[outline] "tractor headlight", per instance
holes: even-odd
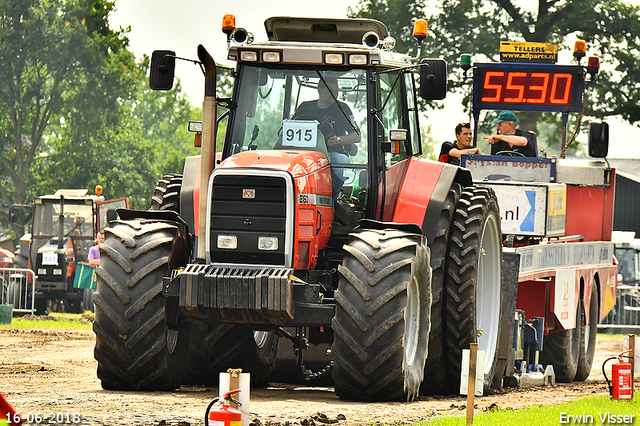
[[[222,249],[226,249],[230,250],[237,249],[237,237],[233,235],[218,235],[217,242],[217,248]]]
[[[368,56],[365,54],[350,54],[349,57],[349,64],[352,65],[367,65],[368,63]]]
[[[262,53],[262,60],[263,62],[267,62],[276,63],[281,61],[281,53],[277,51],[266,51]]]
[[[240,59],[241,61],[250,62],[256,62],[258,59],[258,52],[256,51],[241,51],[240,54]]]
[[[270,251],[274,251],[278,249],[278,238],[276,237],[259,237],[258,244],[258,249],[261,250]]]
[[[341,53],[325,53],[324,56],[324,60],[326,64],[340,65],[344,64],[344,55]]]

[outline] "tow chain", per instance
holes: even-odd
[[[300,327],[297,328],[296,336],[293,335],[280,327],[278,330],[278,334],[282,337],[284,337],[292,341],[295,354],[296,354],[296,371],[299,376],[304,378],[306,381],[318,379],[328,374],[331,370],[335,362],[332,360],[323,368],[319,371],[315,373],[310,370],[305,368],[303,362],[303,350],[308,349],[309,345],[308,340],[304,337],[300,331]]]

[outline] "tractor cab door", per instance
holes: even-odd
[[[413,74],[405,70],[397,70],[389,72],[379,73],[376,78],[377,85],[376,108],[380,120],[376,120],[376,130],[375,134],[379,172],[376,175],[378,186],[376,220],[391,221],[393,216],[398,196],[410,158],[422,154],[417,112],[416,91]],[[390,130],[402,129],[407,131],[407,140],[397,144],[390,144]]]

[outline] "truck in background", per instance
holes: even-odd
[[[640,239],[635,238],[635,232],[623,231],[613,231],[612,238],[614,245],[614,251],[619,264],[616,305],[598,327],[599,331],[614,334],[627,334],[632,333],[639,334],[640,330]]]

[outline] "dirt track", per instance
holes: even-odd
[[[78,413],[82,418],[82,424],[99,425],[156,425],[173,424],[183,426],[204,424],[204,411],[211,399],[217,396],[217,388],[184,387],[178,392],[124,392],[103,390],[96,376],[96,362],[93,357],[94,335],[92,331],[30,331],[0,330],[0,389],[11,403],[26,417],[28,413],[39,413],[49,418],[52,413],[66,422],[66,414]],[[413,422],[427,419],[435,415],[465,415],[465,398],[421,397],[416,402],[375,404],[340,401],[329,387],[302,387],[277,383],[273,383],[271,388],[251,390],[251,412],[255,413],[254,424],[271,425],[321,424],[344,417],[340,424],[357,425],[369,425],[378,422]],[[559,403],[590,394],[607,394],[607,389],[600,370],[602,362],[606,357],[621,351],[622,341],[598,334],[598,344],[591,376],[585,383],[542,388],[512,390],[476,399],[477,411],[485,411],[491,407],[506,408]]]

